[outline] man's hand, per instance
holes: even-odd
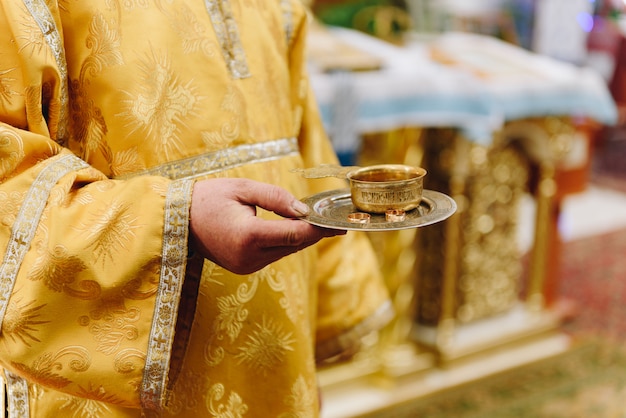
[[[190,214],[190,227],[191,243],[202,256],[237,274],[250,274],[283,257],[314,244],[323,238],[343,234],[347,231],[322,228],[314,226],[296,218],[307,214],[309,208],[285,190],[279,187],[246,179],[224,178],[199,181],[194,185]],[[287,219],[273,220],[265,220],[256,216],[256,206],[276,213]]]

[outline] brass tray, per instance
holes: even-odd
[[[366,223],[356,223],[348,221],[348,215],[355,212],[359,212],[353,205],[350,194],[350,188],[327,191],[302,199],[310,208],[310,213],[303,220],[317,226],[334,229],[370,231],[385,231],[415,228],[430,225],[444,220],[451,216],[457,209],[457,205],[451,197],[439,192],[424,189],[422,199],[418,207],[407,212],[404,220],[395,222],[387,221],[385,214],[370,214],[370,221]]]

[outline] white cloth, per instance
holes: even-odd
[[[505,121],[550,115],[588,117],[604,124],[613,124],[617,118],[616,106],[602,77],[591,69],[579,67],[537,54],[491,37],[465,33],[448,33],[426,40],[414,39],[399,47],[353,30],[341,28],[330,28],[331,33],[340,41],[363,50],[382,59],[384,63],[382,70],[349,73],[356,118],[354,125],[358,133],[384,131],[405,126],[440,127],[454,127],[460,129],[471,140],[488,145],[492,140],[494,131],[502,127]],[[313,62],[311,68],[311,79],[325,123],[332,133],[333,110],[339,87],[338,80],[347,81],[345,76],[340,79],[316,70]],[[430,56],[433,51],[450,58],[452,62],[444,64]]]

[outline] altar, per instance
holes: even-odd
[[[449,33],[426,37],[413,34],[401,45],[394,45],[349,29],[322,28],[324,38],[330,34],[343,46],[368,53],[371,68],[361,59],[359,71],[349,71],[344,64],[334,67],[326,60],[323,67],[311,56],[311,80],[327,130],[344,164],[399,163],[424,167],[428,172],[424,187],[446,193],[454,199],[459,210],[441,224],[410,230],[371,233],[398,315],[388,329],[366,341],[364,351],[350,362],[320,369],[320,380],[327,399],[327,416],[358,416],[368,411],[393,407],[395,403],[474,378],[566,349],[569,341],[558,331],[561,319],[556,291],[559,250],[558,222],[560,201],[565,194],[584,189],[595,128],[617,121],[616,107],[603,79],[593,71],[540,56],[493,38],[465,33]],[[519,248],[519,208],[523,197],[530,194],[535,206],[531,248]],[[371,393],[370,399],[342,411],[342,402],[360,393]],[[310,42],[315,45],[315,30]]]

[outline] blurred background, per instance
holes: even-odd
[[[397,163],[421,166],[428,170],[424,187],[453,197],[459,210],[446,221],[422,228],[370,233],[398,316],[381,332],[365,337],[361,353],[320,366],[324,417],[601,417],[626,417],[626,238],[626,2],[618,0],[303,0],[311,10],[308,56],[311,82],[326,129],[344,166]]]

